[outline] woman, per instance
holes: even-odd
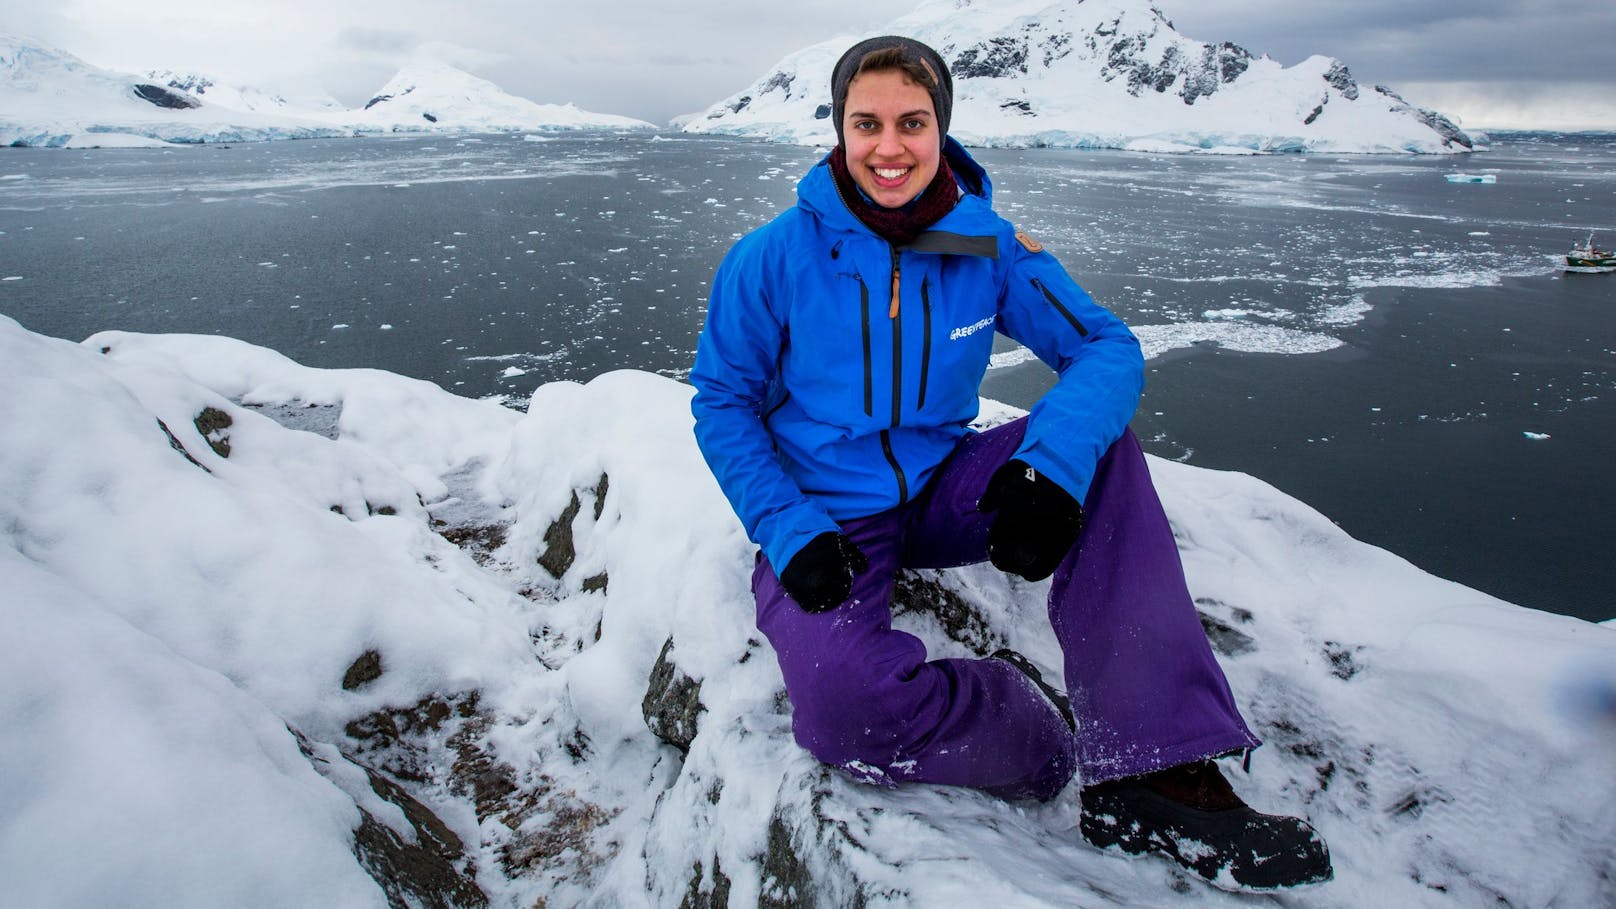
[[[1210,880],[1226,871],[1241,886],[1265,888],[1323,880],[1332,873],[1324,843],[1302,820],[1257,814],[1237,798],[1211,759],[1256,748],[1208,645],[1184,582],[1176,546],[1128,422],[1139,400],[1144,367],[1137,341],[1120,321],[1092,301],[1047,251],[993,212],[988,175],[948,134],[952,80],[938,53],[913,39],[889,36],[859,42],[834,67],[831,99],[839,145],[799,183],[797,205],[735,244],[716,275],[692,379],[698,445],[759,552],[753,579],[758,625],[776,650],[793,708],[793,733],[816,757],[878,784],[915,781],[972,786],[1011,798],[1051,799],[1079,775],[1085,837],[1099,846],[1161,851]],[[890,600],[898,569],[968,565],[985,559],[1031,581],[1052,576],[1049,609],[1078,723],[1029,662],[1006,650],[986,659],[928,661],[921,641],[890,626]],[[1028,417],[980,434],[970,430],[996,329],[1027,346],[1060,375]]]

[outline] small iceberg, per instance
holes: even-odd
[[[1445,175],[1446,182],[1455,183],[1496,184],[1496,174],[1476,174],[1454,173]]]

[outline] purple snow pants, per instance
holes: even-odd
[[[1101,458],[1085,504],[1086,529],[1053,576],[1047,609],[1063,654],[1065,680],[1078,725],[1075,736],[1047,698],[1012,665],[999,659],[927,659],[923,642],[890,626],[890,601],[899,568],[945,568],[986,561],[989,517],[975,510],[989,478],[1020,446],[1025,427],[1023,419],[965,438],[917,498],[896,509],[843,523],[843,529],[869,558],[869,568],[855,579],[849,600],[826,613],[808,614],[786,595],[767,559],[759,558],[753,577],[758,626],[775,648],[793,708],[794,735],[815,757],[875,783],[918,781],[976,787],[1007,798],[1052,799],[1077,772],[1086,785],[1258,746],[1241,717],[1188,594],[1175,542],[1136,439],[1129,431]]]

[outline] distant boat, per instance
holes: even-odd
[[[1476,174],[1454,173],[1445,175],[1445,179],[1451,183],[1496,184],[1496,174]]]
[[[1567,270],[1590,271],[1616,271],[1616,253],[1598,247],[1593,240],[1593,236],[1591,232],[1586,241],[1579,245],[1574,243],[1572,250],[1565,257]]]

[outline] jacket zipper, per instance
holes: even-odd
[[[891,298],[888,315],[891,322],[892,344],[892,366],[891,428],[899,427],[901,420],[902,354],[902,324],[900,315],[900,253],[897,247],[889,244],[892,277]],[[906,477],[891,445],[890,430],[882,430],[881,437],[883,453],[894,474],[898,487],[899,503],[908,502],[908,493]]]
[[[1081,337],[1086,337],[1089,333],[1086,328],[1058,298],[1058,297],[1043,284],[1040,279],[1033,277],[1030,283],[1044,295],[1047,300],[1073,327]]]
[[[892,278],[892,294],[889,312],[892,341],[892,367],[891,426],[895,428],[901,423],[902,352],[902,322],[899,316],[900,268],[900,254],[896,246],[891,246]]]
[[[923,309],[923,344],[918,397],[916,407],[917,411],[923,409],[929,380],[929,365],[932,342],[932,310],[929,298],[929,278],[925,278],[922,283],[921,294]]]
[[[864,409],[866,416],[873,416],[873,380],[872,343],[870,317],[870,297],[868,285],[864,281],[861,275],[856,275],[860,288],[860,294],[864,380]]]

